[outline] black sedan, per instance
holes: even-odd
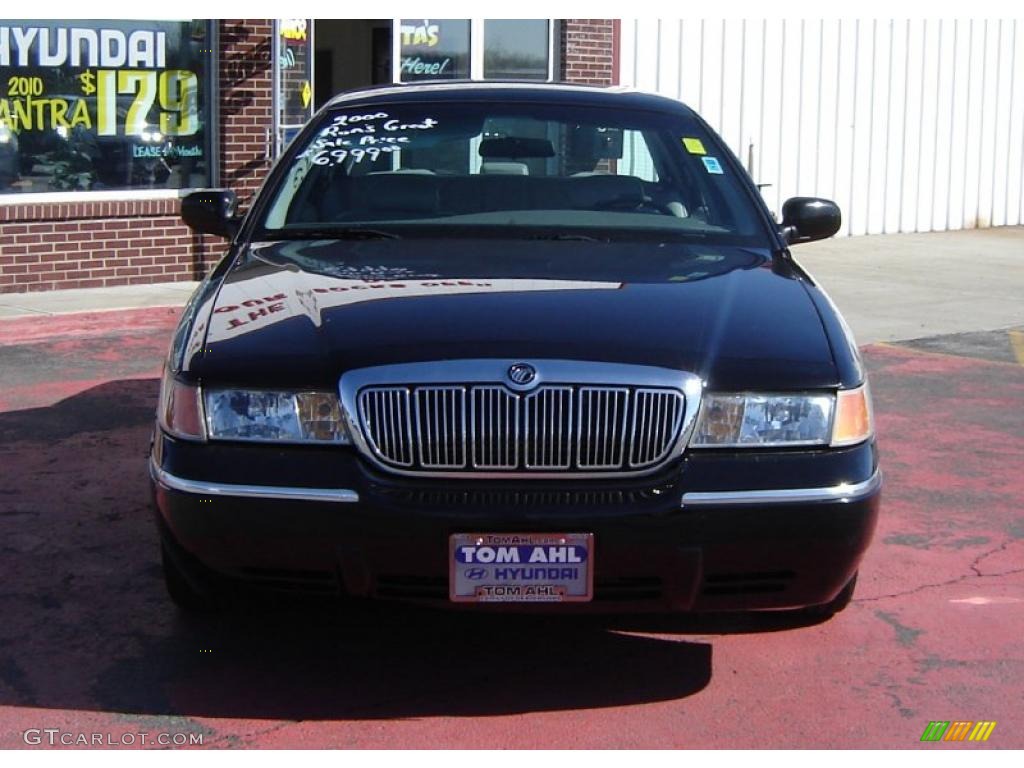
[[[836,204],[816,198],[791,198],[777,225],[740,163],[699,116],[676,101],[632,92],[569,86],[478,83],[389,87],[342,94],[323,108],[285,152],[244,217],[227,189],[196,192],[183,200],[182,216],[195,231],[230,237],[230,248],[187,305],[166,364],[150,466],[169,594],[184,608],[207,609],[228,604],[243,586],[415,601],[482,610],[712,610],[805,609],[829,616],[847,603],[877,519],[881,481],[865,372],[853,340],[830,299],[789,254],[790,245],[833,235],[841,222]]]

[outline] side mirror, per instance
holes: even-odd
[[[832,201],[820,198],[804,197],[795,197],[787,200],[782,207],[782,233],[788,244],[804,243],[831,237],[840,229],[842,219],[839,207]]]
[[[230,239],[238,232],[239,221],[235,214],[236,196],[230,189],[210,189],[192,192],[181,200],[181,218],[195,233],[215,235]]]

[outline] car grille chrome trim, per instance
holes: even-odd
[[[357,503],[360,497],[355,490],[336,488],[314,488],[229,484],[183,478],[174,475],[159,467],[151,459],[150,466],[150,473],[153,480],[163,487],[172,490],[204,496],[219,496],[282,500],[292,500],[349,503]]]
[[[670,448],[683,414],[683,396],[677,392],[649,389],[642,389],[634,392],[633,427],[630,457],[630,466],[635,468],[649,465],[660,460]]]
[[[616,470],[625,468],[627,448],[629,469],[643,469],[659,462],[672,449],[682,419],[684,398],[679,391],[597,387],[545,386],[521,398],[500,387],[430,386],[402,388],[370,387],[360,393],[360,415],[371,448],[386,463],[401,467],[412,466],[410,445],[416,450],[417,466],[425,470],[465,470],[472,456],[472,469],[520,469],[518,458],[522,446],[523,461],[521,467],[528,471]],[[410,401],[413,405],[411,436],[408,431]],[[473,404],[471,418],[467,419],[467,399]],[[524,427],[519,438],[519,421]]]
[[[524,464],[527,470],[568,470],[572,464],[573,440],[572,388],[568,386],[546,386],[526,396],[524,414],[525,427]]]
[[[537,370],[537,379],[526,388],[509,386],[505,374],[514,361],[476,360],[423,363],[362,369],[346,373],[338,385],[355,443],[366,456],[383,469],[407,475],[462,477],[617,477],[651,473],[682,453],[700,403],[701,381],[693,374],[645,366],[567,361],[530,360]]]
[[[869,496],[882,487],[882,470],[876,470],[872,476],[866,480],[858,483],[843,483],[835,486],[816,488],[781,489],[735,491],[689,492],[683,494],[681,502],[683,507],[696,506],[763,504],[822,502],[850,502]]]
[[[367,441],[376,454],[390,463],[402,467],[412,466],[414,462],[412,447],[412,429],[409,410],[409,391],[403,387],[387,387],[364,392],[360,395],[360,410]]]
[[[466,460],[466,389],[459,386],[430,386],[414,389],[415,403],[414,440],[418,447],[420,466],[429,469],[447,469],[464,467]],[[374,390],[369,390],[371,396]]]
[[[472,440],[472,460],[474,469],[515,469],[519,464],[520,402],[520,397],[501,386],[482,385],[473,387],[471,393],[471,430],[474,435],[487,435],[482,439]]]
[[[629,389],[624,387],[582,387],[579,392],[578,403],[578,421],[580,432],[578,447],[578,466],[582,469],[598,470],[618,468],[622,466],[626,448]]]

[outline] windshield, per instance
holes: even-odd
[[[423,232],[437,236],[480,235],[516,238],[691,239],[730,245],[766,246],[768,233],[725,155],[726,148],[696,122],[681,115],[565,105],[426,102],[352,107],[325,112],[301,144],[284,160],[289,166],[265,211],[257,236],[263,239],[326,237],[345,234],[360,237],[391,237]]]

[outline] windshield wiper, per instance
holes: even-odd
[[[328,239],[347,240],[394,240],[401,239],[401,236],[395,233],[377,229],[357,227],[329,227],[325,228],[292,228],[276,230],[273,234],[275,238],[286,239],[307,239],[324,240]]]
[[[609,242],[608,238],[595,237],[590,235],[569,233],[547,233],[543,234],[532,235],[527,239],[534,240],[563,241],[607,242]]]
[[[656,242],[661,243],[684,242],[688,240],[705,240],[708,236],[708,232],[695,231],[637,230],[622,230],[621,235],[623,243],[634,239],[646,242]],[[605,243],[617,242],[618,238],[610,236],[597,236],[578,233],[547,233],[531,235],[527,239],[533,240],[598,242]]]

